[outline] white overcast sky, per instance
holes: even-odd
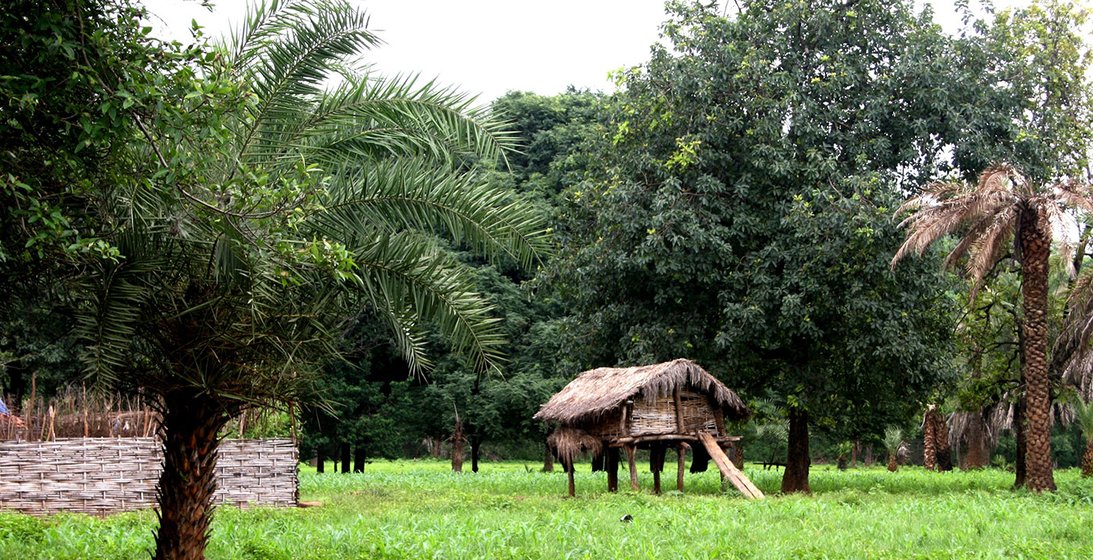
[[[479,101],[485,103],[512,89],[553,95],[571,86],[611,92],[612,86],[607,77],[610,71],[645,62],[664,18],[663,0],[350,0],[364,7],[371,17],[370,26],[385,43],[365,56],[385,74],[417,73],[480,95]],[[151,23],[159,37],[188,41],[191,20],[197,20],[213,38],[224,35],[243,18],[249,0],[214,0],[215,9],[212,13],[195,0],[143,0],[155,17]],[[931,0],[945,28],[954,29],[956,24],[949,1]],[[1029,0],[994,0],[997,8],[1027,4]]]

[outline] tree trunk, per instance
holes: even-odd
[[[1023,348],[1024,362],[1023,366],[1026,385],[1026,413],[1027,417],[1026,450],[1027,488],[1033,492],[1054,491],[1055,487],[1052,470],[1050,381],[1047,359],[1048,326],[1047,321],[1048,261],[1050,250],[1051,232],[1041,211],[1035,206],[1025,208],[1021,214],[1020,233],[1021,250],[1024,344]]]
[[[965,432],[965,439],[967,450],[964,455],[962,468],[965,470],[985,468],[989,462],[989,451],[986,439],[986,433],[987,427],[980,411],[972,414],[969,420],[969,424]]]
[[[321,445],[317,446],[316,453],[316,473],[325,473],[325,463],[326,457]]]
[[[479,463],[482,438],[477,435],[472,435],[470,439],[471,448],[472,473],[479,473]]]
[[[744,451],[743,440],[739,440],[732,443],[733,449],[733,453],[732,460],[735,466],[740,469],[744,469]]]
[[[1027,479],[1027,471],[1026,464],[1027,451],[1026,438],[1027,430],[1025,414],[1025,401],[1023,395],[1018,398],[1018,402],[1015,408],[1014,414],[1015,434],[1016,453],[1014,469],[1015,473],[1014,489],[1024,487]],[[1022,380],[1021,385],[1023,390],[1024,383],[1022,374]]]
[[[215,477],[219,431],[232,416],[212,399],[194,392],[166,395],[162,427],[164,431],[164,463],[157,490],[159,513],[159,527],[155,534],[156,549],[154,559],[159,560],[203,560],[208,538],[216,482]]]
[[[363,473],[365,469],[366,457],[366,449],[364,444],[359,443],[354,447],[353,462],[353,473]]]
[[[932,471],[937,470],[937,425],[935,419],[939,414],[936,409],[936,405],[929,405],[923,421],[923,463],[926,470]]]
[[[935,443],[936,458],[938,471],[943,472],[948,472],[953,470],[952,451],[949,438],[949,429],[944,416],[939,411],[933,418],[935,425],[934,431],[936,436]]]
[[[349,442],[343,442],[340,447],[341,455],[341,473],[348,474],[351,470],[351,448]]]
[[[851,465],[853,469],[858,467],[859,456],[861,451],[861,440],[856,438],[853,442],[851,454]]]
[[[810,492],[809,477],[810,457],[808,427],[808,413],[800,408],[792,407],[789,410],[789,429],[787,459],[781,487],[782,493]]]
[[[1081,476],[1085,478],[1093,476],[1093,439],[1089,439],[1086,443],[1081,465]]]
[[[464,445],[465,441],[463,423],[457,419],[454,433],[452,437],[452,446],[451,463],[453,472],[462,472],[462,468],[464,456]]]
[[[550,445],[545,445],[546,451],[545,450],[543,469],[542,467],[542,472],[554,472],[554,456],[552,451],[549,446]]]

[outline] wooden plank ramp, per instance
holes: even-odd
[[[723,476],[727,479],[746,497],[750,499],[763,499],[764,495],[731,461],[725,454],[714,437],[704,432],[698,432],[699,437],[709,455],[715,462]]]

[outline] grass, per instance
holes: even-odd
[[[576,499],[565,499],[565,474],[536,472],[537,465],[484,463],[482,473],[452,474],[442,462],[395,461],[370,463],[367,473],[354,475],[301,473],[301,499],[322,501],[321,507],[302,509],[218,509],[208,554],[211,559],[408,558],[589,558],[1093,558],[1093,482],[1079,479],[1077,470],[1056,471],[1060,492],[1042,497],[1009,490],[1013,475],[1002,471],[931,473],[909,467],[892,474],[881,468],[841,471],[814,467],[811,496],[775,496],[781,473],[748,467],[747,473],[770,498],[763,501],[745,501],[732,490],[722,495],[716,471],[687,476],[687,492],[650,496],[651,475],[642,472],[642,492],[607,493],[604,473],[592,474],[579,465]],[[155,518],[149,511],[99,519],[80,515],[58,515],[42,518],[0,513],[0,559],[148,558]],[[664,485],[675,488],[673,470]],[[619,521],[627,513],[634,518],[629,524]]]

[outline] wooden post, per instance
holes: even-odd
[[[631,485],[632,490],[636,491],[639,490],[636,462],[636,446],[633,444],[626,445],[626,449],[628,460]]]
[[[685,424],[681,399],[681,392],[678,386],[675,386],[673,394],[676,416],[677,433],[681,434],[685,434]]]
[[[728,435],[726,430],[724,416],[724,411],[720,407],[715,405],[713,408],[714,412],[715,425],[718,433],[716,435],[720,437]]]
[[[680,493],[684,491],[684,475],[686,451],[686,443],[680,442],[677,446],[677,461],[678,465],[677,478],[677,489]]]
[[[607,455],[607,464],[606,468],[607,472],[608,488],[608,492],[617,492],[618,488],[618,471],[620,459],[620,455],[619,448],[615,447],[608,447],[606,451]]]
[[[574,463],[569,463],[566,468],[568,480],[568,497],[575,497]]]

